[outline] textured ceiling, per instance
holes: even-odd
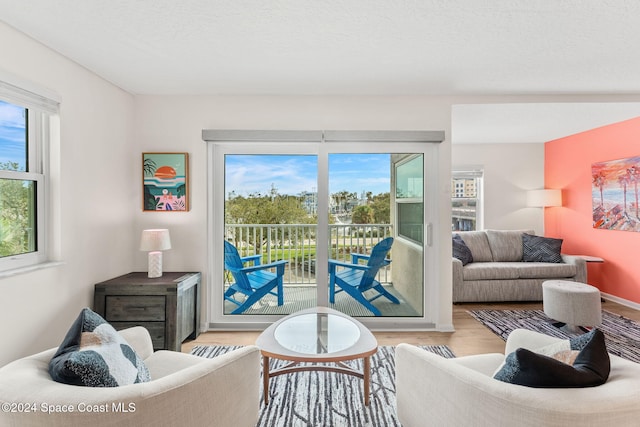
[[[0,0],[0,19],[133,94],[318,94],[322,95],[531,94],[640,94],[640,0],[201,0]]]

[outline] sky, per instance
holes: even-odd
[[[0,162],[17,162],[19,165],[19,170],[25,170],[25,152],[26,148],[25,133],[25,123],[24,108],[0,101]]]
[[[273,183],[279,194],[297,195],[304,191],[313,192],[317,191],[317,161],[315,155],[227,155],[225,161],[225,175],[226,193],[233,191],[238,195],[245,196],[254,193],[268,194]],[[390,191],[390,154],[331,154],[329,158],[329,190],[331,194],[342,191],[354,192],[360,195],[362,191],[371,191],[374,195]]]

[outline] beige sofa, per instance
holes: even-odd
[[[547,280],[570,280],[586,283],[586,264],[583,258],[562,254],[563,263],[522,262],[523,253],[522,244],[522,233],[534,234],[533,230],[484,230],[480,231],[457,232],[472,252],[473,262],[465,265],[458,259],[452,257],[453,281],[452,286],[454,303],[469,302],[542,301],[542,283]]]
[[[63,384],[52,381],[48,371],[48,364],[56,349],[51,349],[13,362],[0,369],[0,426],[45,426],[49,427],[88,426],[94,427],[105,426],[218,426],[222,427],[255,426],[258,416],[260,400],[260,357],[258,347],[248,346],[212,359],[208,359],[172,351],[159,351],[154,353],[150,336],[146,328],[134,327],[120,332],[125,339],[143,359],[150,372],[153,381],[117,387],[87,387]]]
[[[607,383],[596,387],[549,389],[528,387],[501,382],[491,377],[504,360],[504,354],[486,354],[448,359],[408,344],[399,344],[396,349],[396,382],[398,418],[404,427],[441,426],[537,426],[582,426],[637,426],[640,420],[640,365],[610,354],[611,369]],[[520,347],[533,350],[556,342],[560,339],[520,329],[509,334],[505,351],[506,355]]]

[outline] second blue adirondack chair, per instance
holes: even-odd
[[[244,257],[240,257],[237,248],[229,242],[224,241],[225,255],[225,269],[231,273],[235,281],[227,290],[224,294],[225,300],[229,301],[238,306],[231,314],[240,314],[250,307],[266,295],[269,294],[276,296],[278,306],[283,305],[283,278],[285,266],[288,262],[284,260],[262,265],[261,262],[261,255],[256,255]],[[246,296],[243,302],[234,298],[235,293],[240,293]],[[245,263],[253,263],[253,265],[245,266]],[[269,271],[275,267],[275,273]]]
[[[335,303],[335,294],[343,291],[347,293],[356,300],[363,305],[375,315],[380,317],[381,313],[371,302],[383,296],[395,304],[399,304],[399,300],[385,289],[380,282],[375,279],[376,275],[381,267],[388,265],[391,261],[386,258],[393,244],[393,237],[387,237],[374,246],[370,255],[364,255],[355,253],[351,253],[352,263],[347,263],[331,259],[329,261],[329,273],[330,277],[329,286],[329,299],[330,303]],[[371,289],[377,292],[373,297],[367,298],[363,293]],[[366,265],[358,263],[361,260],[367,260]],[[339,272],[338,267],[343,267]],[[336,285],[340,288],[336,291]]]

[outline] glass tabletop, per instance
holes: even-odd
[[[353,346],[358,340],[360,336],[360,331],[357,325],[345,317],[328,313],[312,313],[292,317],[284,321],[275,329],[274,334],[275,339],[280,345],[289,350],[305,354],[324,354],[337,352]]]

